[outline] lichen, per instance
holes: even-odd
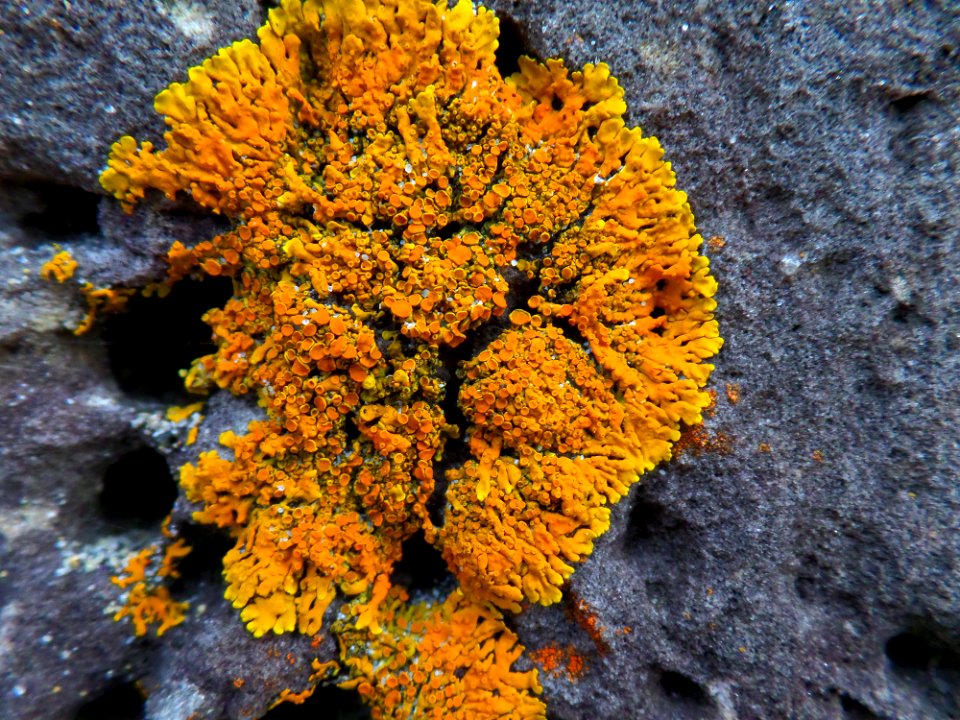
[[[184,540],[168,538],[162,548],[156,545],[145,548],[130,558],[121,574],[111,580],[125,592],[124,603],[114,616],[114,621],[130,618],[137,636],[144,636],[152,625],[157,625],[155,630],[157,637],[161,636],[169,629],[183,622],[188,603],[174,600],[166,583],[180,576],[176,564],[192,550]]]
[[[469,720],[476,718],[508,717],[516,720],[544,718],[546,707],[536,696],[541,690],[535,670],[515,671],[510,669],[523,650],[516,635],[504,625],[500,613],[488,604],[471,601],[456,591],[442,601],[409,603],[403,590],[393,589],[382,607],[382,633],[357,630],[355,625],[347,623],[338,628],[341,656],[352,677],[340,686],[356,689],[371,707],[374,720],[410,718]]]
[[[130,297],[135,294],[136,290],[132,288],[97,288],[92,283],[86,282],[80,288],[81,292],[86,299],[87,307],[86,315],[74,330],[74,334],[78,336],[83,335],[90,331],[99,315],[105,313],[115,313],[124,309]]]
[[[564,674],[570,682],[577,682],[582,678],[588,668],[588,660],[571,645],[564,647],[553,645],[548,645],[529,652],[530,659],[544,672],[552,677],[557,678]]]
[[[57,251],[52,258],[42,265],[40,271],[41,277],[47,280],[54,280],[62,284],[73,277],[78,264],[69,251],[61,249],[58,245],[53,247]]]
[[[218,350],[195,361],[185,376],[188,390],[254,394],[267,416],[219,439],[228,452],[209,450],[181,469],[180,482],[199,522],[217,525],[236,539],[223,561],[227,595],[252,633],[320,632],[326,611],[337,594],[346,599],[335,626],[352,679],[381,717],[398,716],[420,696],[418,718],[443,708],[460,713],[445,694],[465,685],[440,662],[427,674],[415,672],[438,636],[453,638],[502,688],[534,717],[542,715],[535,676],[509,670],[520,649],[498,613],[561,600],[563,585],[610,523],[609,509],[643,473],[668,457],[682,426],[700,423],[711,358],[722,344],[713,315],[715,287],[687,201],[657,140],[624,123],[624,92],[603,63],[570,73],[561,61],[520,59],[519,73],[504,79],[494,63],[499,23],[491,11],[464,0],[452,6],[418,0],[284,0],[256,35],[220,51],[156,97],[155,108],[166,117],[165,149],[124,136],[113,147],[100,183],[129,210],[153,188],[172,199],[181,193],[231,221],[230,230],[188,248],[176,242],[168,252],[169,285],[188,275],[232,277],[234,297],[206,313]],[[405,541],[418,531],[442,553],[460,586],[447,600],[408,604],[390,579]],[[440,470],[447,485],[442,522],[427,512]],[[368,660],[391,642],[408,648],[396,662]],[[450,443],[464,442],[466,462],[448,461]],[[487,698],[484,714],[502,715],[505,700]],[[467,421],[460,428],[448,411],[455,403]],[[400,691],[388,678],[414,678]],[[472,631],[491,639],[475,648]]]

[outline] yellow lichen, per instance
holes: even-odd
[[[294,691],[289,688],[283,689],[271,705],[271,708],[283,703],[302,704],[314,694],[318,683],[335,675],[340,669],[340,664],[336,661],[321,662],[315,658],[311,662],[311,673],[309,677],[309,684],[303,691]]]
[[[43,278],[49,280],[55,280],[60,283],[64,283],[73,276],[78,264],[69,251],[60,249],[59,246],[55,246],[56,254],[41,267],[40,273]]]
[[[136,291],[131,288],[96,288],[93,284],[88,282],[81,287],[81,292],[86,299],[88,309],[86,315],[79,325],[74,330],[74,334],[79,336],[85,334],[92,328],[97,316],[101,313],[111,313],[120,311],[125,307],[128,300]]]
[[[174,601],[165,582],[179,577],[177,562],[192,550],[182,538],[165,545],[161,555],[157,546],[150,546],[131,557],[121,574],[112,578],[112,582],[127,592],[123,607],[114,616],[114,621],[130,617],[136,636],[145,636],[150,625],[157,624],[156,635],[161,637],[168,629],[182,623],[189,603]]]
[[[86,300],[87,310],[85,317],[74,330],[75,335],[83,335],[91,329],[95,320],[99,313],[103,312],[107,313],[116,312],[124,308],[128,300],[136,291],[131,288],[97,288],[91,283],[87,282],[82,285],[80,290]],[[77,262],[67,250],[61,250],[58,246],[54,246],[58,251],[50,260],[42,265],[40,272],[42,278],[63,283],[72,278],[78,266]]]
[[[374,720],[417,718],[441,720],[540,719],[545,718],[545,705],[535,696],[541,692],[536,670],[514,671],[510,668],[523,651],[515,634],[505,626],[499,613],[487,604],[470,601],[456,591],[444,601],[408,603],[404,592],[392,591],[381,610],[383,630],[380,634],[366,633],[349,625],[337,628],[343,662],[353,676],[340,687],[355,688],[370,706]]]
[[[559,601],[563,584],[609,525],[609,509],[643,473],[668,457],[682,425],[701,422],[711,358],[722,344],[713,315],[715,288],[688,203],[657,140],[624,123],[624,92],[603,63],[570,73],[561,61],[520,59],[520,72],[504,80],[494,64],[499,22],[490,11],[463,0],[452,6],[420,0],[283,0],[256,36],[225,48],[157,96],[155,106],[168,122],[164,150],[126,136],[115,144],[100,182],[130,210],[150,189],[190,195],[197,204],[231,219],[230,230],[190,247],[175,242],[168,254],[170,285],[186,275],[232,277],[235,295],[205,316],[217,343],[216,353],[197,359],[185,376],[188,390],[254,394],[267,415],[184,467],[179,479],[198,521],[224,527],[236,540],[224,559],[225,592],[252,633],[318,632],[337,593],[348,599],[337,626],[347,654],[360,662],[353,641],[379,647],[400,617],[455,635],[442,624],[497,625],[497,610]],[[405,540],[418,531],[440,549],[465,594],[440,605],[403,607],[389,580]],[[378,669],[354,663],[372,689],[367,698],[387,717],[406,702],[374,688]],[[443,467],[449,482],[443,521],[435,525],[426,507],[435,487],[435,467]],[[465,463],[441,465],[447,444],[462,436],[471,457]],[[443,410],[456,400],[469,425],[456,428]],[[448,351],[469,341],[467,359],[452,368]]]
[[[189,418],[196,413],[203,409],[204,402],[198,402],[183,406],[172,406],[168,407],[165,414],[167,419],[172,422],[177,423],[181,422]]]
[[[183,406],[172,406],[167,408],[166,413],[166,418],[170,421],[176,423],[180,423],[190,419],[191,423],[183,443],[188,446],[195,444],[199,435],[199,426],[205,417],[199,412],[203,409],[204,403],[203,401]]]

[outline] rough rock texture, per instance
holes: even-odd
[[[566,58],[572,65],[605,59],[625,86],[632,119],[666,146],[704,234],[726,238],[708,249],[720,284],[719,315],[727,343],[716,364],[717,412],[677,458],[648,476],[614,512],[613,528],[573,579],[568,602],[528,612],[513,621],[529,649],[570,646],[587,660],[583,675],[541,673],[551,718],[947,718],[960,716],[960,498],[955,481],[960,460],[960,191],[960,17],[950,3],[921,4],[568,2],[500,3],[506,49]],[[217,537],[198,538],[199,552],[177,592],[204,610],[160,640],[137,640],[109,615],[117,593],[109,581],[128,551],[157,536],[158,520],[137,496],[116,499],[106,486],[133,453],[183,460],[178,431],[162,421],[162,408],[176,396],[176,382],[153,385],[132,368],[156,351],[130,346],[150,335],[120,324],[77,340],[67,330],[83,313],[74,288],[40,281],[36,271],[58,241],[81,262],[81,280],[142,283],[160,272],[159,256],[172,239],[205,238],[213,227],[188,213],[140,209],[133,221],[96,194],[96,174],[118,134],[158,135],[162,128],[151,107],[152,95],[223,43],[252,33],[262,9],[246,2],[67,3],[30,1],[0,9],[0,400],[0,718],[93,717],[185,718],[256,717],[284,687],[301,688],[308,672],[303,658],[332,654],[332,646],[312,649],[293,636],[254,642],[222,598],[216,566]],[[175,337],[185,313],[155,333],[191,358],[198,348]],[[219,400],[217,424],[242,426],[249,409]],[[323,693],[314,713],[339,704]],[[194,296],[176,307],[198,314]],[[145,705],[133,684],[150,693]]]
[[[260,23],[263,9],[253,0],[211,3],[175,0],[72,2],[65,0],[30,0],[20,3],[4,3],[0,11],[0,75],[5,93],[0,118],[0,173],[21,180],[31,178],[66,183],[92,191],[98,190],[97,174],[104,163],[104,151],[116,138],[117,128],[158,137],[161,129],[150,112],[153,97],[170,82],[172,68],[185,69],[238,37],[251,34]]]

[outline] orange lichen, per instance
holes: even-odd
[[[100,183],[130,210],[150,189],[189,194],[198,205],[230,219],[230,230],[190,247],[175,242],[168,252],[168,286],[187,275],[232,277],[234,296],[205,315],[218,346],[215,353],[195,360],[184,381],[191,392],[222,390],[255,396],[266,415],[181,469],[180,481],[198,521],[226,529],[236,541],[223,560],[227,595],[252,633],[318,632],[336,594],[346,598],[336,630],[370,703],[391,718],[437,676],[423,672],[403,689],[380,684],[380,668],[356,647],[385,648],[387,640],[413,643],[402,664],[419,666],[427,656],[416,647],[444,635],[484,659],[494,652],[497,678],[517,679],[520,694],[536,691],[536,680],[507,671],[516,645],[494,610],[558,602],[564,583],[609,525],[610,509],[645,472],[669,456],[682,424],[697,425],[711,397],[703,390],[721,342],[713,315],[715,287],[687,201],[658,142],[624,123],[624,92],[603,63],[570,73],[561,61],[520,59],[519,72],[504,80],[494,63],[499,23],[490,11],[462,0],[450,7],[445,0],[283,0],[256,35],[218,52],[157,96],[154,107],[166,117],[165,149],[124,136],[114,145]],[[445,603],[403,606],[389,580],[405,541],[420,530],[442,553],[461,586]],[[426,509],[435,487],[435,467],[444,468],[448,485],[443,522],[435,523]],[[462,436],[471,458],[459,465],[443,461],[446,444]],[[457,402],[469,426],[456,428],[443,409]],[[475,648],[463,628],[498,638]],[[437,689],[431,708],[460,706]],[[450,350],[468,348],[467,358],[453,366]],[[463,678],[437,679],[445,694]]]
[[[316,687],[312,686],[300,692],[295,692],[287,688],[281,691],[275,702],[271,704],[271,708],[282,703],[289,703],[297,705],[302,704],[314,694]]]
[[[733,444],[732,438],[722,431],[710,432],[702,426],[693,426],[683,428],[680,436],[673,448],[673,454],[676,458],[686,454],[697,456],[703,453],[715,453],[723,455],[729,454],[732,450]]]
[[[544,719],[546,706],[535,696],[541,691],[536,670],[518,672],[510,669],[523,650],[515,634],[505,626],[498,611],[488,605],[470,601],[457,591],[443,601],[408,603],[403,591],[393,590],[382,607],[382,632],[378,634],[360,631],[350,624],[338,629],[342,659],[354,677],[340,686],[356,689],[371,707],[374,720],[417,718],[440,720],[482,720],[490,718]]]
[[[565,614],[585,632],[594,645],[598,653],[605,656],[610,650],[610,646],[605,636],[606,628],[601,624],[599,616],[593,608],[582,598],[571,592],[564,606]]]
[[[340,664],[335,661],[321,662],[315,658],[311,661],[311,673],[308,679],[308,686],[299,692],[288,688],[283,689],[270,706],[271,708],[284,703],[288,703],[298,705],[302,704],[312,696],[316,690],[318,683],[335,675],[340,669]],[[287,661],[290,665],[296,664],[298,658],[292,653],[288,653],[286,657]],[[242,687],[244,681],[239,678],[233,682],[236,688]],[[236,685],[239,680],[240,685]]]
[[[720,236],[711,236],[707,241],[708,246],[713,250],[720,250],[724,248],[726,244],[726,240]]]
[[[188,430],[183,443],[188,446],[195,444],[199,435],[199,426],[204,417],[200,412],[204,405],[203,401],[183,406],[172,406],[167,408],[166,413],[166,419],[177,424],[191,419],[191,425]]]
[[[571,645],[564,647],[549,645],[528,652],[530,659],[545,672],[553,677],[558,677],[562,674],[566,675],[567,679],[574,682],[582,678],[587,668],[588,660]]]
[[[86,299],[88,310],[83,320],[74,330],[75,335],[83,335],[91,329],[95,320],[100,313],[111,313],[120,311],[125,307],[128,300],[136,291],[131,288],[97,288],[88,282],[81,287],[81,292]]]
[[[732,404],[736,404],[739,402],[741,393],[740,385],[736,383],[727,383],[725,386],[725,392],[729,402]]]
[[[145,636],[150,625],[157,624],[156,635],[161,636],[169,629],[184,621],[188,603],[175,601],[164,581],[178,578],[177,562],[192,550],[182,538],[165,545],[162,554],[156,545],[148,547],[131,557],[121,574],[112,578],[114,584],[127,591],[124,605],[114,616],[115,621],[130,617],[136,636]]]
[[[77,262],[67,250],[61,250],[58,246],[54,246],[58,251],[52,258],[42,265],[40,272],[42,278],[49,280],[55,280],[61,284],[72,278],[77,267]]]

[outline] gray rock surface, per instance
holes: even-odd
[[[0,173],[19,179],[33,179],[68,184],[96,192],[99,188],[97,177],[105,162],[104,150],[123,132],[150,139],[159,137],[163,129],[151,111],[154,96],[172,81],[186,79],[185,70],[232,41],[254,33],[262,18],[262,8],[255,0],[209,3],[175,0],[72,2],[68,0],[30,0],[0,5],[0,77],[4,92],[0,115]]]
[[[613,527],[573,578],[568,599],[558,607],[532,609],[512,620],[529,649],[570,646],[587,661],[581,677],[541,672],[551,719],[960,718],[960,494],[957,481],[960,453],[960,15],[951,3],[694,3],[553,1],[492,3],[504,17],[504,43],[542,57],[563,56],[571,66],[604,59],[625,86],[631,119],[664,144],[705,234],[726,238],[708,250],[720,285],[718,314],[726,342],[713,377],[718,401],[706,437],[648,476],[614,512]],[[132,450],[181,462],[182,432],[163,423],[161,398],[137,393],[110,365],[124,339],[101,332],[77,339],[67,331],[84,313],[74,289],[41,281],[36,272],[57,241],[81,260],[81,280],[138,284],[158,277],[169,240],[207,237],[213,226],[143,208],[133,222],[97,195],[97,176],[111,142],[122,133],[156,137],[163,128],[151,109],[153,95],[223,43],[252,33],[262,13],[254,2],[29,2],[0,8],[0,527],[0,718],[105,717],[100,702],[129,703],[131,718],[256,717],[282,687],[301,688],[308,672],[300,658],[333,653],[332,646],[310,649],[294,636],[254,642],[221,596],[215,560],[199,558],[178,592],[206,610],[160,640],[134,640],[128,626],[110,620],[116,592],[109,579],[126,553],[157,536],[158,524],[104,514],[104,477]],[[241,417],[227,405],[219,410],[225,427]],[[144,706],[134,684],[150,695]]]

